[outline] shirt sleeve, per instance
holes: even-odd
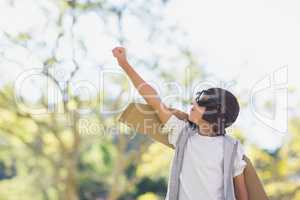
[[[240,142],[238,141],[237,153],[235,158],[234,165],[234,177],[239,175],[243,173],[243,171],[247,164],[245,160],[243,160],[243,155],[245,155],[245,151],[244,148]]]
[[[178,118],[173,114],[172,114],[170,118],[167,121],[162,128],[162,132],[165,134],[168,134],[168,139],[169,143],[176,147],[176,143],[179,135],[180,134],[182,129],[184,128],[187,123],[187,122]]]

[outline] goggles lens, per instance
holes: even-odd
[[[198,105],[203,107],[212,108],[218,109],[220,105],[220,103],[218,103],[218,99],[213,95],[208,94],[207,95],[206,90],[202,90],[201,92],[197,92],[197,96],[196,99],[195,99]]]

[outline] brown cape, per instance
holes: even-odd
[[[130,103],[125,110],[119,117],[119,121],[134,129],[140,133],[147,133],[156,134],[160,133],[160,128],[164,125],[160,121],[158,117],[150,105],[139,103]],[[248,192],[249,197],[247,198],[250,200],[269,200],[264,189],[263,185],[258,176],[255,169],[252,164],[250,160],[246,155],[244,158],[247,163],[247,165],[244,171],[245,180]]]

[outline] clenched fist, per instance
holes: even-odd
[[[123,47],[115,47],[112,51],[114,57],[116,57],[119,65],[122,67],[123,66],[128,62],[127,60],[126,53],[126,49]]]

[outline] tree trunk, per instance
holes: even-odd
[[[77,186],[78,186],[77,182],[76,171],[76,161],[73,160],[69,161],[69,162],[67,170],[68,170],[67,176],[65,182],[65,199],[68,200],[78,200]]]

